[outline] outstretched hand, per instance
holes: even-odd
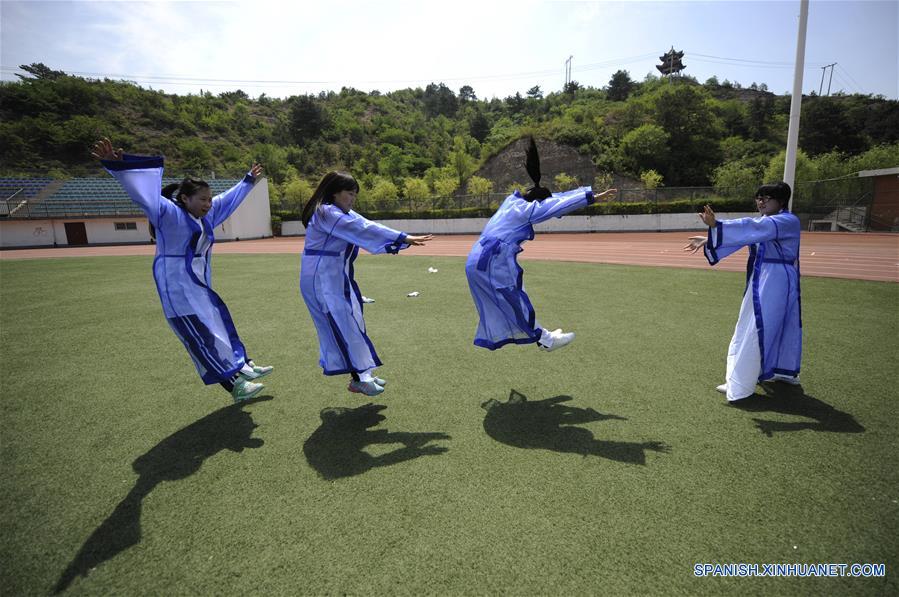
[[[703,212],[699,214],[700,219],[710,228],[715,227],[717,222],[716,219],[715,214],[710,205],[705,205]]]
[[[617,194],[618,190],[615,188],[611,188],[598,194],[595,194],[594,197],[595,200],[603,200],[610,201],[614,199]]]
[[[250,175],[254,178],[258,178],[260,174],[261,174],[263,170],[263,166],[258,163],[254,163],[249,172]]]
[[[433,235],[428,235],[416,236],[408,235],[403,242],[412,246],[422,246],[427,242],[433,239]]]
[[[105,137],[94,143],[91,152],[91,156],[96,159],[101,160],[107,160],[116,161],[122,159],[123,150],[121,148],[117,149],[113,149],[112,142],[107,138]]]
[[[707,243],[707,236],[694,236],[689,238],[689,244],[682,248],[685,251],[690,251],[691,254],[695,254],[699,250],[704,248]]]

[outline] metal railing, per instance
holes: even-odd
[[[26,199],[17,203],[8,199],[0,203],[0,216],[11,219],[40,219],[63,218],[93,218],[123,216],[140,216],[144,213],[133,203],[129,200],[68,199],[63,201],[48,200],[32,203]]]

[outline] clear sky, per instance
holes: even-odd
[[[346,2],[341,0],[198,2],[58,2],[1,0],[0,11],[0,72],[3,80],[14,80],[19,65],[41,62],[54,69],[91,77],[125,78],[153,88],[181,94],[242,89],[250,95],[280,97],[351,86],[364,91],[420,87],[442,81],[455,91],[468,83],[479,98],[504,97],[539,85],[545,93],[562,88],[565,62],[572,55],[572,78],[584,85],[603,87],[617,69],[626,69],[635,80],[642,80],[670,47],[685,51],[686,73],[702,81],[713,75],[743,84],[764,83],[776,94],[791,91],[800,1],[630,2],[575,2],[463,0]],[[899,94],[899,5],[895,0],[810,0],[803,92],[819,91],[823,66],[837,62],[824,79],[825,94],[832,71],[831,92],[878,94],[895,100]]]

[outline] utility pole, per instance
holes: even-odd
[[[821,83],[819,87],[819,96],[821,96],[823,89],[823,82],[826,71],[829,67],[831,70],[831,79],[832,81],[833,68],[837,63],[832,64],[828,65],[822,67],[822,74]],[[830,93],[830,82],[829,84],[828,91],[828,96]]]
[[[788,211],[792,211],[792,203],[796,193],[795,184],[795,176],[796,156],[798,148],[798,140],[802,93],[802,82],[803,76],[809,0],[800,0],[800,11],[797,37],[796,56],[794,71],[794,82],[792,91],[785,164],[783,180],[790,186],[792,191],[790,200],[788,204]]]
[[[569,84],[571,80],[571,63],[574,55],[570,55],[568,59],[565,62],[565,80],[563,86],[563,91],[567,89]]]

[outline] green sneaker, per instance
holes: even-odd
[[[231,394],[234,401],[236,403],[245,401],[259,394],[265,387],[261,384],[254,383],[240,376],[235,382]]]

